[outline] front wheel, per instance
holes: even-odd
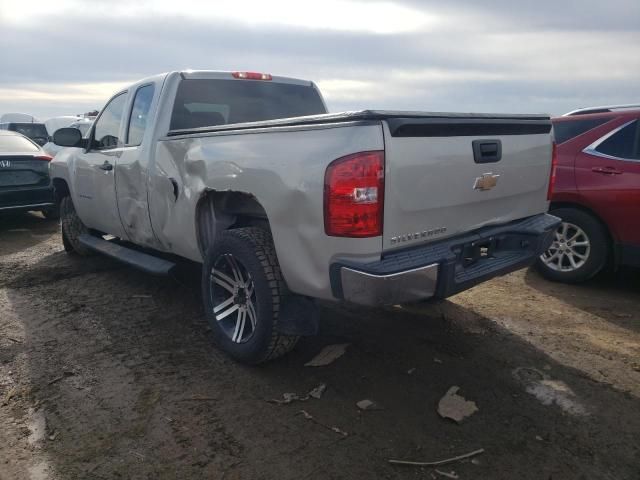
[[[546,252],[541,255],[537,262],[537,269],[545,278],[555,281],[570,283],[577,283],[585,281],[596,275],[605,266],[608,254],[608,237],[604,228],[598,220],[584,211],[572,208],[560,208],[549,212],[561,218],[562,222],[555,233],[553,243]]]
[[[267,231],[259,228],[250,227],[224,231],[206,254],[202,274],[202,288],[205,311],[216,345],[233,358],[244,363],[257,364],[283,355],[291,350],[299,337],[280,334],[278,330],[280,308],[288,290],[281,274],[271,236]]]
[[[60,205],[60,215],[61,221],[62,239],[65,251],[83,256],[88,256],[92,254],[92,251],[80,243],[79,236],[88,232],[87,228],[77,214],[70,195],[62,198]]]

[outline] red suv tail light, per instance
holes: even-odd
[[[547,195],[547,200],[550,201],[552,196],[553,190],[555,185],[556,177],[558,155],[557,150],[557,146],[555,142],[553,142],[552,147],[552,159],[550,175],[548,190]]]
[[[324,213],[325,233],[330,236],[351,237],[372,237],[382,235],[384,196],[384,151],[370,151],[352,154],[333,161],[326,170],[324,192]]]

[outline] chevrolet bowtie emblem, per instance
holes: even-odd
[[[498,179],[501,175],[490,173],[486,173],[481,176],[476,178],[473,188],[477,190],[485,191],[491,189],[496,186]]]

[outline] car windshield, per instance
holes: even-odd
[[[43,145],[47,142],[48,138],[48,134],[46,128],[44,124],[32,123],[15,123],[11,125],[14,127],[9,130],[15,131],[24,135],[34,140],[37,144]]]
[[[18,135],[0,135],[0,153],[29,153],[38,152],[39,148],[34,143],[23,137]]]

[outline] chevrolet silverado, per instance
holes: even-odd
[[[62,239],[67,252],[83,255],[98,251],[154,274],[170,273],[179,257],[202,263],[202,298],[216,345],[235,359],[255,364],[282,355],[294,347],[299,336],[315,333],[318,321],[314,299],[341,300],[372,306],[415,302],[454,294],[493,277],[530,265],[550,244],[559,219],[545,213],[554,175],[552,126],[548,116],[409,112],[371,110],[330,114],[315,83],[254,72],[181,71],[162,74],[138,82],[112,96],[84,137],[75,129],[59,129],[53,141],[65,147],[49,165],[61,213]]]

